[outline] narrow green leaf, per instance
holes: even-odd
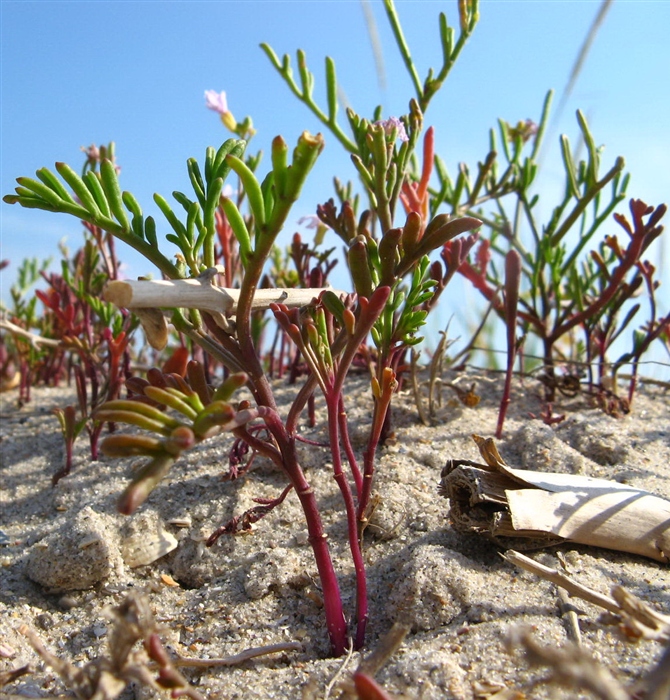
[[[161,454],[165,452],[164,446],[162,441],[154,437],[141,435],[112,435],[105,438],[101,445],[101,451],[105,456],[112,457],[123,457],[143,455],[150,456]]]
[[[242,216],[233,200],[223,197],[222,200],[222,205],[226,218],[232,229],[238,243],[243,264],[247,261],[252,252],[251,240],[249,232]]]
[[[228,139],[219,149],[216,154],[211,175],[207,180],[208,184],[215,178],[221,178],[224,182],[230,170],[230,165],[227,161],[227,156],[230,155],[238,158],[242,158],[247,144],[244,140]]]
[[[26,194],[30,193],[29,196],[37,195],[54,207],[59,207],[62,201],[58,194],[45,184],[36,180],[26,177],[20,177],[16,180],[23,189],[17,188],[16,191],[20,194]]]
[[[344,320],[343,322],[345,308],[344,304],[340,297],[333,292],[329,290],[321,294],[321,302],[324,306],[340,323],[344,325]]]
[[[243,372],[239,372],[230,375],[214,392],[212,397],[212,401],[228,401],[238,389],[242,388],[248,382],[248,375]]]
[[[271,156],[272,164],[272,171],[278,197],[282,197],[286,196],[288,165],[288,145],[280,135],[273,139],[272,144]]]
[[[176,456],[163,454],[155,457],[148,463],[142,466],[135,475],[131,483],[126,489],[118,501],[118,510],[123,514],[129,515],[136,511],[139,506],[144,502],[151,492],[167,473],[176,460]]]
[[[210,182],[213,176],[216,153],[215,149],[211,146],[206,148],[205,163],[205,180],[207,183]],[[203,184],[203,193],[205,189]]]
[[[125,206],[132,214],[136,216],[143,217],[143,212],[141,207],[139,203],[133,195],[128,191],[124,191],[121,197],[122,201]]]
[[[504,120],[500,119],[498,121],[502,144],[503,150],[508,163],[511,163],[513,161],[509,147],[509,132],[507,123]]]
[[[163,411],[156,407],[146,403],[125,399],[118,399],[109,401],[102,405],[99,410],[112,410],[131,411],[149,418],[156,421],[162,422],[171,429],[181,426],[181,422],[168,415]],[[98,419],[98,412],[96,412],[93,417]]]
[[[219,203],[219,199],[223,188],[223,180],[217,177],[210,184],[208,188],[207,195],[206,204],[203,211],[205,225],[209,230],[214,231],[214,221],[215,211]]]
[[[111,214],[109,205],[99,179],[99,175],[93,171],[89,171],[84,175],[83,180],[89,191],[93,197],[97,205],[104,217],[111,218]]]
[[[585,118],[584,114],[579,109],[577,112],[577,119],[584,138],[585,144],[589,154],[589,161],[587,173],[587,180],[589,188],[598,180],[599,158],[596,145]]]
[[[551,109],[551,105],[553,98],[554,90],[549,90],[546,95],[543,105],[542,112],[537,132],[535,137],[530,158],[535,161],[539,152],[543,139],[548,123]]]
[[[154,194],[154,200],[177,235],[177,236],[183,240],[187,240],[186,229],[184,225],[176,216],[172,210],[168,202],[159,194]]]
[[[300,49],[297,52],[298,68],[301,80],[303,91],[303,96],[311,100],[314,84],[314,75],[308,70],[306,60],[306,53]]]
[[[194,421],[192,428],[195,434],[201,438],[206,438],[217,432],[233,422],[235,418],[235,411],[229,404],[223,401],[216,401],[209,404],[198,416]]]
[[[55,174],[51,172],[48,168],[44,167],[37,170],[36,173],[37,177],[46,185],[51,189],[63,200],[75,205],[77,204],[74,199]]]
[[[189,419],[194,421],[197,417],[198,413],[185,399],[178,396],[166,389],[162,389],[158,387],[151,386],[147,386],[144,390],[145,395],[158,403],[168,406],[181,413]]]
[[[439,12],[439,26],[440,40],[442,48],[443,60],[443,64],[448,64],[451,58],[455,33],[453,28],[449,27],[446,16],[443,12]]]
[[[258,229],[262,228],[266,221],[266,215],[263,197],[260,185],[254,174],[242,160],[236,156],[228,155],[226,160],[230,166],[240,178],[248,198],[250,208],[254,216],[256,225]]]
[[[79,199],[83,207],[96,218],[103,216],[91,194],[81,178],[65,163],[60,162],[56,164],[56,169],[63,179],[68,183]]]
[[[194,157],[187,160],[187,168],[191,184],[201,207],[205,207],[205,184],[197,161]]]
[[[126,198],[122,196],[115,167],[110,160],[103,159],[100,166],[100,170],[101,184],[111,211],[115,218],[124,229],[129,230],[130,226],[123,204]],[[141,217],[141,209],[138,204],[139,214]],[[128,193],[129,196],[133,196]]]
[[[325,60],[326,70],[327,99],[328,105],[328,120],[335,123],[338,109],[337,88],[337,81],[335,64],[332,58],[327,56]]]
[[[95,413],[95,419],[104,422],[110,422],[125,423],[139,427],[145,430],[156,432],[167,436],[170,432],[164,421],[153,420],[141,414],[134,410],[113,410],[102,408]]]
[[[573,197],[579,198],[579,190],[577,180],[577,173],[571,151],[568,137],[565,135],[561,135],[560,139],[562,156],[567,177],[567,181],[568,189]]]
[[[188,196],[183,193],[179,191],[173,191],[173,197],[184,209],[187,213],[189,211],[193,202]]]
[[[134,235],[142,240],[144,237],[144,223],[141,217],[133,216],[131,223],[131,228]]]
[[[158,247],[157,241],[156,226],[155,221],[153,217],[150,216],[145,219],[144,225],[144,235],[147,241],[150,245],[154,247]]]

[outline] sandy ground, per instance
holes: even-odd
[[[161,626],[164,645],[182,655],[203,658],[223,657],[259,645],[298,640],[302,649],[245,662],[239,667],[184,672],[196,688],[210,698],[324,698],[327,684],[343,663],[330,657],[315,568],[300,507],[294,493],[249,534],[223,538],[211,549],[202,542],[217,526],[253,505],[253,497],[275,497],[286,484],[281,474],[259,459],[245,479],[223,481],[231,441],[227,436],[201,446],[179,462],[136,515],[126,519],[115,512],[115,500],[127,482],[131,459],[88,462],[86,436],[77,441],[74,473],[52,489],[49,478],[62,464],[63,446],[51,408],[73,402],[68,390],[38,389],[32,403],[19,410],[12,394],[3,394],[0,430],[0,672],[30,664],[30,672],[4,688],[8,695],[37,698],[68,693],[55,671],[44,665],[17,629],[24,623],[32,627],[50,650],[80,667],[105,652],[110,623],[104,609],[119,604],[129,591],[144,591]],[[420,424],[411,393],[399,394],[394,410],[396,436],[379,454],[376,489],[381,501],[365,540],[371,611],[366,650],[370,651],[397,620],[412,628],[401,648],[377,674],[377,679],[393,696],[425,699],[490,697],[497,688],[509,691],[498,697],[577,698],[595,696],[543,683],[548,669],[529,669],[521,652],[508,652],[504,643],[512,629],[526,625],[543,644],[558,646],[568,643],[568,626],[554,585],[514,568],[500,557],[496,545],[480,537],[456,533],[448,521],[448,502],[437,494],[441,470],[448,458],[481,460],[470,434],[493,435],[501,386],[500,376],[473,373],[446,377],[465,388],[474,381],[483,401],[473,409],[454,403],[447,387],[433,427]],[[670,393],[651,385],[638,395],[632,414],[622,418],[607,416],[581,395],[560,401],[554,411],[568,416],[552,428],[528,416],[542,410],[539,384],[527,381],[524,387],[517,381],[500,451],[510,465],[521,468],[574,473],[626,482],[670,499]],[[670,568],[664,564],[613,551],[565,544],[530,555],[549,566],[560,567],[559,557],[575,579],[603,593],[619,583],[660,611],[670,612]],[[626,686],[641,678],[663,652],[657,641],[632,642],[614,621],[593,605],[576,601],[583,648]],[[339,493],[328,468],[328,450],[304,444],[302,462],[320,499],[347,610],[353,610],[353,573],[345,542]],[[348,411],[355,445],[360,450],[371,410],[364,380],[356,377],[347,388]],[[168,554],[150,564],[130,568],[134,551],[149,549],[163,531],[163,541],[179,543]],[[323,425],[302,431],[311,440],[326,441]],[[356,652],[341,678],[348,679],[362,657]],[[122,697],[146,697],[147,690],[130,686]],[[278,387],[285,403],[292,390]]]

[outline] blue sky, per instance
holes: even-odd
[[[215,115],[204,108],[204,89],[226,90],[229,106],[238,119],[250,114],[258,132],[252,146],[267,151],[272,138],[281,133],[291,145],[303,130],[320,131],[320,125],[290,93],[257,45],[264,40],[282,55],[303,48],[316,78],[316,96],[323,97],[323,60],[327,54],[336,60],[339,82],[350,104],[366,117],[381,103],[387,116],[405,113],[412,86],[401,65],[379,0],[368,3],[377,21],[385,67],[387,87],[380,86],[360,0],[162,2],[114,1],[2,1],[1,56],[1,167],[2,195],[13,191],[15,178],[63,159],[78,170],[83,162],[79,147],[116,141],[122,187],[133,192],[148,213],[153,213],[152,192],[169,196],[174,189],[188,191],[185,161],[193,155],[201,160],[207,145],[218,145],[229,136]],[[555,88],[559,95],[601,0],[483,0],[480,24],[443,90],[432,103],[425,122],[436,126],[438,150],[452,171],[461,160],[474,166],[486,153],[489,129],[499,116],[510,122],[538,116],[547,89]],[[670,1],[614,0],[564,112],[553,126],[541,188],[551,193],[562,181],[556,145],[560,132],[576,138],[575,108],[586,113],[597,142],[606,146],[603,169],[623,154],[633,178],[629,194],[654,204],[670,200],[670,129],[670,46],[666,37],[670,19]],[[80,226],[72,218],[1,205],[1,258],[9,258],[13,264],[1,273],[0,291],[4,300],[16,266],[23,257],[56,255],[58,241],[66,235],[72,248],[80,242]],[[441,10],[457,25],[456,1],[398,0],[397,8],[422,79],[430,65],[439,67],[440,53],[436,19]],[[327,145],[298,206],[288,235],[294,231],[298,218],[332,195],[331,178],[355,179],[353,168],[334,138],[326,134]],[[120,245],[119,254],[133,277],[152,270]],[[670,256],[666,241],[665,270]]]

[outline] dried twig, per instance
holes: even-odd
[[[156,308],[190,308],[217,313],[236,313],[240,293],[239,289],[218,287],[202,279],[184,279],[182,280],[137,280],[111,281],[104,290],[104,299],[120,307],[131,309]],[[297,288],[280,289],[256,289],[251,307],[253,310],[266,309],[273,303],[281,303],[289,307],[298,307],[310,305],[326,288],[301,289]]]
[[[323,700],[329,700],[332,691],[335,685],[350,663],[353,656],[354,649],[353,646],[353,640],[350,641],[346,656],[336,672],[326,686]]]
[[[0,318],[0,328],[8,331],[14,335],[22,338],[30,342],[33,347],[43,346],[52,347],[57,347],[61,345],[61,341],[44,337],[31,332],[5,319]]]
[[[612,587],[612,598],[599,593],[581,584],[560,571],[545,566],[513,550],[509,550],[503,556],[507,561],[563,588],[572,595],[605,609],[621,618],[625,631],[630,637],[637,638],[653,639],[664,642],[670,641],[670,616],[660,613],[620,586]]]
[[[304,647],[298,642],[284,642],[271,645],[250,648],[229,657],[209,659],[201,659],[189,658],[177,655],[173,662],[175,666],[197,668],[201,668],[231,666],[237,665],[254,658],[265,655],[289,651],[301,651]]]
[[[587,689],[601,700],[630,700],[630,695],[608,670],[599,664],[581,648],[569,643],[562,648],[546,647],[537,643],[528,629],[516,629],[511,632],[507,643],[511,649],[519,646],[524,649],[526,661],[532,666],[549,666],[551,673],[551,680],[564,686]]]
[[[616,615],[620,614],[621,608],[614,599],[593,590],[574,580],[564,573],[541,564],[526,556],[514,550],[508,550],[501,556],[506,560],[515,565],[538,576],[543,579],[551,582],[564,589],[571,595],[578,597],[599,607],[603,608]]]
[[[376,674],[400,648],[409,630],[407,626],[395,622],[391,629],[380,640],[378,644],[375,648],[366,658],[362,659],[354,675],[361,674],[372,679]],[[342,684],[343,692],[343,698],[350,698],[359,697],[353,679]]]
[[[0,688],[13,682],[22,676],[30,672],[30,668],[28,665],[24,665],[24,666],[14,669],[7,671],[0,672]]]

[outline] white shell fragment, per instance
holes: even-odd
[[[187,515],[183,517],[174,518],[167,521],[169,525],[180,528],[187,528],[191,527],[192,523],[192,518]]]
[[[178,545],[177,539],[165,529],[161,520],[157,515],[149,513],[141,513],[133,519],[126,529],[126,536],[121,539],[121,552],[125,564],[131,568],[148,565],[164,556],[175,549]]]

